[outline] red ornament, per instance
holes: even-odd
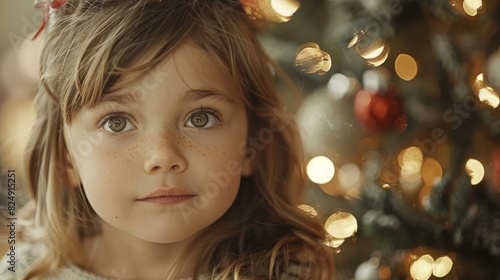
[[[356,95],[354,107],[356,116],[359,121],[367,132],[372,132],[390,129],[394,129],[399,132],[403,131],[406,126],[406,117],[402,112],[402,103],[398,95],[398,91],[394,84],[390,84],[388,88],[385,92],[376,92],[365,90],[360,90]]]
[[[493,183],[496,191],[499,192],[500,192],[500,147],[498,148],[496,148],[493,152],[492,158],[493,176]]]

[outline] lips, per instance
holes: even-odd
[[[170,189],[163,189],[157,190],[137,200],[137,201],[158,204],[173,204],[178,203],[194,198],[196,195],[185,191],[185,190],[174,188]]]

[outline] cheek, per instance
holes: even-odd
[[[111,154],[98,151],[95,152],[79,161],[77,165],[77,171],[79,175],[86,193],[88,197],[102,197],[108,194],[116,193],[115,188],[130,179],[130,172],[127,166],[131,161],[118,153]]]

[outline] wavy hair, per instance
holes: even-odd
[[[62,129],[64,122],[70,123],[74,115],[84,108],[97,104],[103,95],[145,77],[148,71],[167,59],[179,46],[189,41],[209,55],[221,70],[226,81],[244,101],[248,117],[249,137],[260,137],[268,132],[263,149],[248,146],[240,151],[252,160],[253,176],[243,179],[236,200],[226,214],[208,228],[192,246],[201,246],[201,254],[197,258],[198,267],[211,267],[211,279],[333,279],[332,253],[323,243],[327,234],[319,221],[297,208],[304,196],[306,184],[303,169],[302,146],[294,122],[284,111],[277,94],[271,69],[282,73],[264,51],[255,36],[258,24],[247,16],[241,7],[233,1],[183,0],[141,0],[135,1],[113,0],[69,0],[50,18],[50,29],[45,32],[41,62],[41,85],[35,101],[38,116],[26,154],[27,183],[35,202],[31,227],[41,232],[47,249],[42,257],[22,276],[28,280],[52,272],[69,263],[83,266],[85,258],[81,252],[82,240],[98,230],[93,222],[95,215],[81,188],[70,188],[70,180],[65,167],[71,165]],[[179,265],[171,264],[172,271],[168,278],[174,277]],[[189,257],[187,252],[178,259]],[[125,81],[124,75],[131,78]]]

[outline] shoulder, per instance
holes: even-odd
[[[13,244],[8,247],[7,251],[2,257],[0,264],[0,279],[6,280],[11,279],[18,279],[21,274],[31,265],[35,262],[39,255],[41,254],[42,246],[32,243],[24,243],[19,245]]]
[[[42,255],[44,247],[42,244],[32,243],[23,243],[22,245],[12,246],[13,250],[9,249],[2,257],[0,265],[0,279],[5,280],[18,280],[27,268],[36,262],[38,258]],[[77,280],[109,280],[111,279],[97,276],[72,265],[59,269],[55,272],[45,276],[41,279],[48,280],[64,280],[68,279]]]

